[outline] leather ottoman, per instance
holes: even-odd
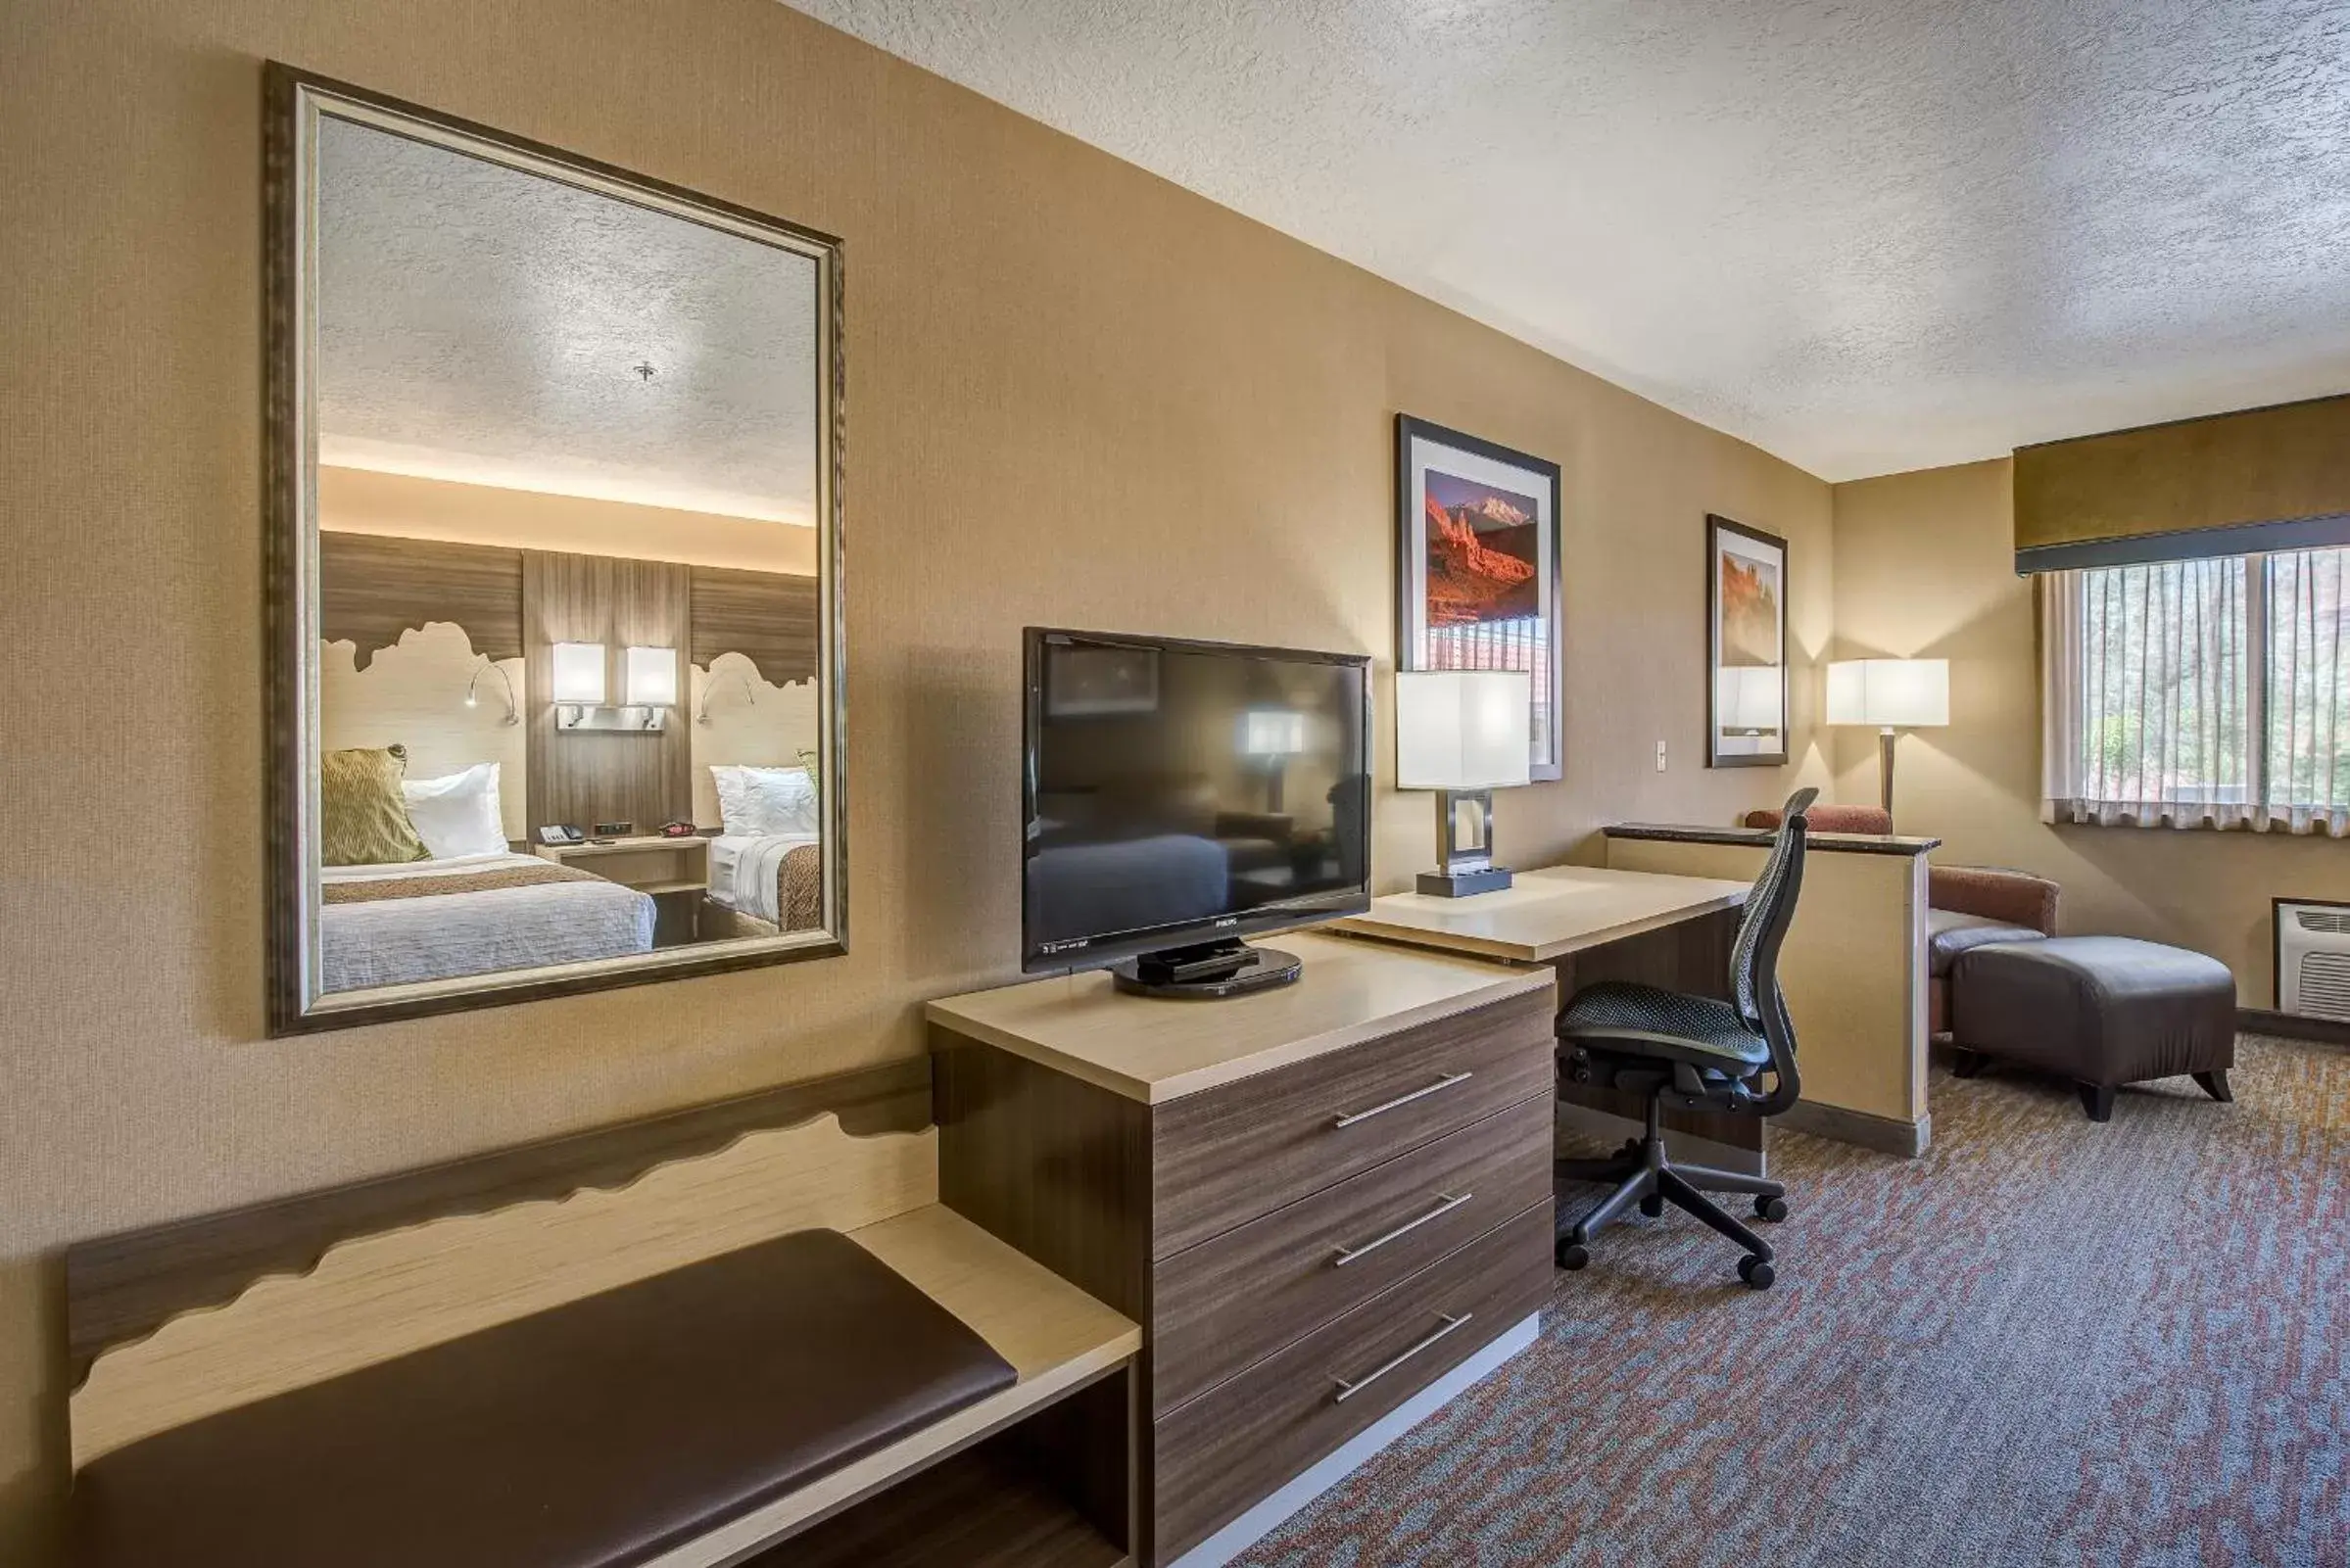
[[[2200,953],[2129,938],[2084,935],[1980,946],[1958,955],[1951,974],[1952,1028],[1960,1077],[1972,1077],[1990,1057],[2073,1078],[2091,1120],[2108,1121],[2116,1089],[2123,1084],[2190,1073],[2216,1101],[2231,1099],[2225,1072],[2233,1065],[2236,998],[2233,977],[2225,964]]]

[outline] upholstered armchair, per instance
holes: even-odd
[[[1992,868],[1930,867],[1928,874],[1929,932],[1929,1030],[1937,1036],[1947,1032],[1949,1013],[1948,989],[1950,971],[1961,954],[1976,946],[2054,936],[2057,932],[2060,888],[2057,882],[2022,872]]]
[[[2057,934],[2060,886],[2054,881],[2022,872],[1990,868],[1930,866],[1928,874],[1929,1030],[1937,1036],[1947,1032],[1949,1012],[1948,977],[1958,956],[1973,947],[1997,942],[2031,940]],[[1879,807],[1814,805],[1807,815],[1813,832],[1891,833],[1892,818]],[[1776,829],[1780,815],[1775,809],[1749,812],[1744,822],[1748,828]]]

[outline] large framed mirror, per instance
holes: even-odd
[[[831,236],[274,64],[267,70],[271,769],[271,1029],[298,1032],[846,951],[839,463],[842,384],[840,246]]]

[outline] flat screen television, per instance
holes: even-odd
[[[1180,995],[1228,994],[1295,976],[1295,960],[1242,939],[1368,908],[1370,688],[1367,656],[1032,628],[1027,630],[1023,882],[1024,971],[1033,973],[1110,965],[1125,986]]]

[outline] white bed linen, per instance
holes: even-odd
[[[816,834],[719,835],[711,839],[708,854],[709,896],[734,909],[780,926],[783,918],[778,906],[782,861],[791,849],[821,841]]]
[[[652,949],[657,905],[649,895],[598,879],[458,893],[320,906],[320,974],[322,991],[336,992],[638,954]],[[324,867],[321,879],[330,883],[456,875],[542,865],[537,857],[499,852],[399,864]]]

